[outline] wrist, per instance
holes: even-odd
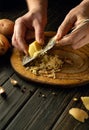
[[[33,10],[34,8],[37,9],[42,9],[40,8],[47,10],[48,1],[46,0],[26,0],[27,2],[28,10]]]

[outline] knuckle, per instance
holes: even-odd
[[[15,24],[21,24],[23,22],[23,18],[21,17],[19,17],[15,22]]]

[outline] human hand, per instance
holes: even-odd
[[[75,31],[69,34],[67,33],[72,30],[73,27],[78,27],[81,23],[82,25],[82,21],[86,20],[84,19],[89,19],[89,0],[86,0],[84,1],[70,11],[65,18],[63,22],[58,29],[56,36],[57,44],[59,46],[71,45],[73,49],[77,49],[82,47],[88,43],[89,43],[89,22],[88,22],[82,26],[82,27]]]
[[[33,34],[32,32],[34,31],[35,35],[35,40],[39,43],[41,44],[44,43],[44,29],[47,21],[47,17],[45,12],[43,11],[41,10],[43,9],[34,9],[32,10],[31,10],[21,17],[18,18],[15,23],[13,36],[12,37],[12,45],[19,49],[21,51],[25,53],[26,54],[28,54],[28,47],[27,43],[26,43],[28,39],[31,39]]]

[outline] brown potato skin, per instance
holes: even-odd
[[[6,37],[2,34],[0,34],[0,56],[4,55],[10,47],[10,44],[7,38],[8,37]]]
[[[6,36],[7,37],[11,37],[13,33],[14,27],[14,22],[12,20],[6,19],[0,19],[0,33]]]

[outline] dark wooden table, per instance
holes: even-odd
[[[61,86],[56,87],[54,86],[31,82],[28,82],[24,80],[16,74],[11,66],[10,61],[10,57],[11,53],[9,52],[4,55],[4,56],[0,57],[0,85],[4,88],[7,95],[7,98],[2,98],[4,97],[0,96],[0,130],[89,130],[89,120],[88,120],[84,123],[82,123],[76,120],[71,116],[69,114],[69,109],[73,107],[77,107],[85,109],[81,101],[75,102],[73,100],[76,96],[79,100],[81,96],[89,96],[89,84],[82,86],[81,85],[77,87],[69,89],[61,88]],[[60,2],[60,6],[59,7],[57,3],[56,2],[54,7],[53,5],[53,8],[49,7],[48,12],[48,23],[46,29],[47,30],[52,30],[56,31],[58,26],[62,21],[69,10],[72,6],[70,7],[68,2],[64,7],[61,4],[63,5],[64,4]],[[18,17],[26,13],[28,9],[24,8],[16,8],[14,9],[9,11],[9,10],[5,11],[5,10],[0,12],[0,18],[8,18],[14,20]],[[10,83],[10,78],[14,78],[18,81],[21,88],[15,87]],[[65,7],[68,6],[69,8]]]

